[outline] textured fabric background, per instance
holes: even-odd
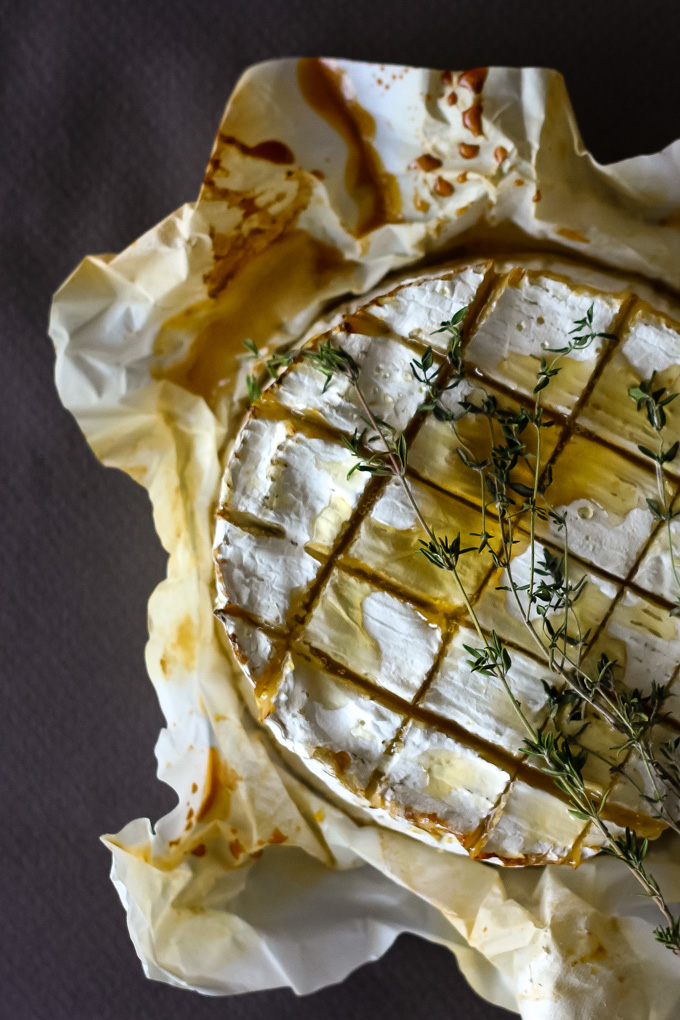
[[[380,962],[365,966],[342,984],[301,1000],[284,990],[223,1000],[205,999],[145,981],[126,931],[124,915],[108,878],[109,859],[96,837],[141,814],[156,819],[172,805],[172,793],[155,779],[153,748],[162,719],[143,667],[146,601],[165,569],[144,492],[125,476],[99,466],[55,395],[46,325],[51,293],[85,254],[119,250],[197,191],[223,106],[241,70],[256,60],[283,55],[332,55],[454,68],[492,63],[549,65],[565,73],[586,143],[602,162],[660,148],[680,134],[679,8],[668,0],[438,0],[199,0],[189,3],[167,0],[4,0],[0,5],[0,336],[2,539],[0,543],[2,702],[0,721],[2,829],[0,959],[0,1016],[9,1020],[172,1020],[296,1018],[457,1018],[495,1020],[511,1015],[488,1006],[469,991],[447,951],[404,936]]]

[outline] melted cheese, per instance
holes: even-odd
[[[217,609],[253,690],[258,712],[277,741],[314,779],[369,818],[438,846],[504,864],[576,862],[598,852],[603,834],[570,815],[563,797],[524,752],[525,731],[500,680],[472,671],[470,651],[481,644],[453,574],[431,564],[422,553],[424,530],[400,482],[359,472],[342,436],[365,427],[365,412],[346,376],[327,380],[308,360],[299,359],[266,391],[238,437],[225,473],[215,534]],[[462,307],[467,378],[443,394],[443,405],[453,413],[491,397],[507,412],[532,407],[539,359],[565,344],[574,323],[593,309],[593,329],[607,333],[621,319],[621,344],[604,338],[562,360],[562,370],[539,398],[554,426],[541,432],[541,469],[554,464],[549,504],[567,515],[569,583],[588,580],[569,614],[567,655],[579,657],[592,672],[602,650],[615,659],[618,682],[648,692],[651,680],[672,679],[680,695],[680,623],[667,614],[678,594],[664,530],[657,528],[646,501],[657,497],[653,467],[633,452],[650,437],[626,389],[658,368],[660,385],[673,387],[680,376],[680,326],[627,295],[625,281],[550,257],[536,256],[515,262],[473,264],[413,278],[350,313],[335,315],[336,326],[310,345],[328,340],[347,351],[359,367],[360,387],[373,412],[409,437],[408,483],[434,534],[475,548],[484,529],[496,551],[501,538],[494,503],[459,453],[483,462],[500,438],[483,415],[471,413],[454,423],[418,413],[427,391],[413,376],[411,363],[425,344],[433,346],[437,365],[443,364],[449,336],[435,330]],[[462,553],[457,569],[482,629],[499,634],[511,658],[508,683],[534,729],[554,728],[546,686],[560,689],[565,679],[546,668],[544,623],[534,605],[528,618],[541,641],[535,641],[525,623],[531,566],[527,516],[513,527],[513,568],[518,600],[486,551]],[[608,790],[612,832],[632,822],[644,835],[658,835],[649,776],[605,722],[591,712],[559,727],[590,753],[582,773],[589,789],[599,795]],[[538,521],[534,585],[544,576],[543,550],[561,558],[564,535],[552,521]],[[532,487],[537,433],[530,425],[521,432],[526,454],[513,469],[514,480]],[[680,559],[680,523],[671,524],[675,553]],[[680,723],[679,699],[669,699],[670,716]],[[549,625],[560,627],[562,613],[547,609]],[[671,437],[680,402],[668,408]]]

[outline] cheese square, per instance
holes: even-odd
[[[400,715],[378,703],[363,691],[339,677],[335,676],[294,652],[288,656],[282,681],[272,700],[272,711],[267,717],[267,723],[281,742],[296,754],[319,762],[324,771],[356,791],[364,791],[403,721]]]
[[[650,693],[653,679],[660,684],[667,683],[676,672],[680,663],[680,619],[670,616],[667,608],[659,606],[628,589],[617,604],[596,643],[596,654],[589,658],[588,664],[592,669],[594,659],[603,652],[616,662],[614,673],[616,681],[631,690],[637,688],[645,695]]]
[[[408,701],[415,695],[433,664],[441,642],[441,633],[438,627],[412,605],[381,590],[374,585],[338,570],[334,569],[303,631],[303,640],[366,679]]]
[[[496,816],[495,823],[480,849],[475,855],[483,859],[494,858],[511,865],[558,863],[565,861],[571,854],[572,848],[585,827],[585,823],[569,814],[567,804],[548,791],[531,786],[522,780],[515,780],[504,802],[502,811]]]
[[[441,731],[412,720],[407,727],[397,753],[389,758],[381,791],[382,798],[389,811],[436,835],[451,833],[467,848],[473,843],[484,821],[491,815],[510,780],[508,772],[480,756],[476,751],[463,745]]]
[[[555,460],[552,484],[547,491],[547,498],[555,511],[567,513],[568,544],[573,554],[618,577],[626,576],[652,532],[655,523],[646,500],[656,497],[656,480],[653,472],[606,447],[581,435],[573,434]],[[553,520],[546,525],[540,523],[537,529],[540,534],[550,535],[557,544],[562,544],[563,536]]]
[[[435,332],[443,321],[448,321],[462,308],[471,304],[486,274],[487,266],[483,264],[458,270],[415,284],[407,284],[388,295],[377,299],[370,307],[371,314],[386,323],[395,334],[431,346],[433,350],[445,353],[448,347],[448,334]]]
[[[239,446],[231,460],[225,476],[226,490],[221,499],[234,512],[244,514],[260,522],[277,528],[294,543],[321,554],[328,554],[356,505],[368,481],[367,474],[356,471],[349,475],[356,458],[341,444],[307,436],[287,423],[251,418],[243,429]]]
[[[664,803],[666,808],[677,818],[680,805],[678,797],[671,792],[666,791],[664,786],[657,777],[652,777],[643,761],[636,752],[632,752],[621,773],[614,783],[607,803],[610,813],[620,809],[630,813],[632,817],[624,817],[620,820],[644,834],[648,831],[652,838],[660,834],[664,825],[658,817],[659,809],[656,798],[659,793],[666,792]],[[678,736],[677,732],[661,725],[654,728],[653,743],[655,758],[662,762],[666,761],[661,746],[671,741],[673,745]],[[672,758],[680,767],[680,748],[672,753]]]
[[[486,375],[526,395],[532,395],[541,357],[552,358],[548,348],[558,349],[567,345],[575,322],[584,318],[592,305],[594,332],[610,332],[622,299],[578,285],[551,274],[515,269],[503,280],[470,340],[465,353],[466,359]],[[583,350],[575,350],[561,361],[560,372],[543,392],[542,405],[569,415],[592,376],[607,341],[596,340]]]
[[[419,705],[455,722],[469,732],[516,755],[520,754],[527,732],[516,712],[509,696],[498,678],[485,676],[478,672],[473,672],[470,663],[472,657],[463,646],[477,648],[482,645],[476,631],[462,626],[456,633]],[[540,729],[546,721],[548,710],[547,697],[541,681],[556,683],[556,678],[536,661],[513,649],[511,653],[512,664],[509,674],[509,685],[513,694],[521,704],[525,715],[534,728]]]
[[[301,547],[284,538],[254,535],[218,518],[215,533],[215,554],[218,610],[232,604],[245,610],[255,618],[275,626],[283,627],[320,570],[320,563]]]
[[[425,387],[415,380],[411,366],[415,354],[411,349],[388,336],[370,336],[354,333],[348,334],[339,327],[330,334],[333,343],[350,354],[359,367],[358,383],[373,414],[402,431],[415,414],[426,393]],[[336,373],[328,385],[323,373],[304,359],[294,363],[272,391],[276,400],[289,409],[319,418],[328,425],[347,432],[366,428],[365,413],[360,405],[354,386],[346,376]]]
[[[349,565],[362,566],[381,577],[408,590],[411,594],[436,606],[450,609],[464,605],[460,589],[451,573],[432,564],[424,555],[422,542],[427,536],[400,482],[392,478],[371,511],[364,519],[344,559]],[[481,513],[425,484],[409,479],[408,483],[425,518],[438,536],[454,537],[460,532],[462,548],[473,547],[475,551],[462,555],[459,561],[459,576],[468,595],[474,595],[491,568],[491,559],[488,552],[476,553],[482,526]],[[487,530],[493,533],[497,524],[491,517],[487,523]]]
[[[554,733],[558,732],[569,738],[574,752],[581,750],[589,752],[582,769],[582,773],[587,789],[600,796],[612,786],[612,768],[618,768],[625,763],[629,751],[620,748],[625,739],[620,732],[612,727],[594,710],[586,708],[583,718],[569,721],[562,714],[557,727],[551,719],[546,726]],[[525,761],[529,767],[540,771],[540,759],[529,755]],[[566,687],[564,681],[559,681],[557,686]]]
[[[469,413],[455,423],[438,421],[433,414],[428,414],[411,445],[409,456],[409,467],[421,477],[436,484],[455,495],[465,497],[479,503],[490,498],[488,490],[482,492],[480,472],[467,466],[461,459],[460,450],[479,462],[489,459],[493,445],[501,442],[500,432],[496,425],[493,441],[490,434],[488,420],[482,415]],[[461,412],[461,401],[468,400],[479,408],[486,397],[494,398],[502,410],[516,413],[520,408],[519,404],[491,385],[482,386],[477,379],[465,379],[454,388],[443,393],[442,402],[447,411]],[[526,447],[527,460],[520,459],[513,471],[513,480],[532,486],[536,451],[536,429],[529,425],[521,432],[521,440]],[[559,422],[541,431],[541,467],[545,466],[560,438],[562,427]]]
[[[580,422],[594,432],[615,445],[637,454],[639,444],[657,450],[658,439],[648,420],[645,409],[637,410],[635,401],[628,394],[629,389],[650,378],[656,372],[653,389],[666,388],[669,393],[677,392],[680,387],[680,324],[653,312],[648,306],[640,302],[629,321],[616,350],[604,369],[580,415]],[[680,398],[665,406],[667,421],[664,431],[664,442],[667,449],[680,438]],[[680,456],[666,465],[666,470],[671,474],[680,474]]]
[[[248,621],[239,617],[234,617],[222,615],[223,623],[232,643],[232,647],[247,676],[255,683],[261,679],[276,656],[281,654],[281,645],[261,629],[254,626]]]
[[[488,631],[495,630],[500,637],[541,658],[543,654],[523,618],[528,606],[528,588],[531,572],[531,554],[529,538],[518,534],[511,562],[511,573],[518,590],[518,600],[508,588],[508,578],[505,570],[496,570],[486,583],[475,609],[481,624]],[[595,630],[604,618],[618,590],[615,585],[570,556],[567,573],[570,584],[575,587],[585,575],[587,581],[570,611],[568,633],[575,639]],[[546,570],[544,555],[556,556],[563,571],[560,549],[549,549],[536,540],[534,560],[534,590],[540,583]],[[545,603],[533,603],[529,619],[545,647],[548,638],[543,629],[543,619],[536,610]],[[557,631],[563,621],[563,611],[547,611],[545,617]]]
[[[676,579],[673,565],[674,561],[680,576],[680,519],[676,519],[671,522],[671,536],[669,541],[668,531],[665,525],[659,528],[654,538],[643,557],[633,579],[636,584],[673,604],[677,603],[680,598],[680,586]]]

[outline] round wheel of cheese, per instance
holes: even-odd
[[[499,680],[473,671],[467,649],[481,644],[452,576],[420,553],[424,532],[397,479],[359,471],[343,439],[364,428],[364,414],[349,378],[336,374],[329,384],[308,359],[296,359],[256,400],[235,443],[224,475],[214,542],[218,614],[256,699],[260,720],[299,770],[363,816],[448,849],[506,865],[577,863],[600,848],[599,831],[570,813],[565,798],[524,752],[525,733]],[[675,386],[680,362],[680,313],[667,298],[603,271],[543,255],[459,263],[412,278],[359,307],[309,346],[329,339],[353,357],[370,410],[408,439],[408,479],[424,515],[439,535],[460,533],[463,546],[475,545],[482,528],[480,477],[458,455],[462,444],[482,459],[489,444],[487,420],[470,414],[453,427],[420,409],[426,392],[410,365],[430,345],[436,363],[446,358],[447,334],[434,332],[462,308],[466,377],[442,398],[452,409],[481,390],[509,410],[532,406],[539,360],[548,348],[563,347],[574,322],[592,312],[593,330],[619,338],[602,338],[564,358],[562,371],[543,392],[542,405],[553,426],[543,432],[541,467],[552,464],[551,505],[569,518],[569,581],[588,580],[569,625],[588,635],[585,659],[604,648],[617,661],[619,682],[632,690],[671,680],[680,662],[680,622],[668,612],[676,598],[668,542],[646,503],[658,494],[654,465],[637,449],[651,434],[627,389],[657,370],[660,385]],[[485,633],[495,631],[512,654],[511,685],[534,729],[553,727],[548,690],[563,683],[546,665],[489,555],[473,553],[460,558],[460,575]],[[616,764],[643,787],[648,780],[634,755],[613,751],[623,739],[598,717],[588,715],[569,730],[591,752],[583,773],[594,793],[610,790],[606,817],[653,838],[663,828],[625,775],[609,771]],[[529,527],[518,525],[513,568],[522,584],[529,578]],[[561,553],[562,540],[554,524],[538,523],[537,549]],[[668,405],[668,440],[680,439],[680,410]],[[487,508],[486,530],[497,536],[493,504]],[[668,465],[671,485],[677,487],[680,459]],[[668,726],[678,728],[680,708],[673,706]],[[680,525],[673,524],[673,537],[680,550]]]

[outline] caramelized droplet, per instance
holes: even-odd
[[[476,102],[462,113],[462,119],[464,126],[476,137],[483,135],[482,122],[482,103]]]
[[[447,71],[442,72],[442,80],[446,86],[451,86],[453,82],[453,76],[451,71],[445,70]]]
[[[338,771],[341,775],[346,773],[351,763],[351,755],[346,751],[340,751],[333,754]]]
[[[434,191],[440,196],[447,197],[451,195],[454,189],[452,184],[441,176],[437,176],[434,187]]]
[[[457,104],[458,98],[456,92],[453,91],[449,93],[447,99],[447,103],[452,106]]]
[[[436,157],[426,153],[412,161],[410,165],[411,168],[418,168],[426,172],[430,172],[441,167],[442,165],[442,160]]]
[[[540,201],[542,197],[540,189],[537,189],[534,194],[532,201],[536,203]]]
[[[467,70],[458,78],[458,84],[467,88],[476,94],[481,94],[488,72],[488,67],[480,67]]]
[[[361,309],[355,313],[346,316],[343,320],[342,327],[345,332],[372,337],[389,335],[390,331],[389,326],[381,319],[373,315],[365,309]]]
[[[480,149],[479,145],[465,143],[461,142],[458,147],[460,156],[465,159],[473,159],[477,157]]]
[[[416,191],[414,194],[414,207],[420,212],[424,213],[428,212],[430,207],[430,203],[423,198]]]
[[[509,154],[507,149],[503,146],[497,146],[494,151],[494,159],[499,165],[507,158]]]

